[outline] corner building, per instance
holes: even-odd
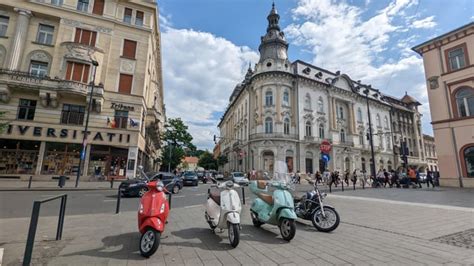
[[[261,39],[261,43],[259,47],[260,59],[253,69],[249,68],[244,80],[236,86],[230,97],[228,106],[218,126],[222,138],[218,144],[221,154],[227,156],[229,161],[221,170],[228,171],[248,171],[252,169],[273,172],[276,161],[285,162],[289,172],[313,173],[324,170],[325,165],[328,169],[343,171],[365,170],[370,174],[370,164],[375,163],[376,170],[383,169],[395,169],[401,166],[398,148],[401,142],[410,140],[411,149],[408,164],[424,171],[426,167],[420,121],[421,115],[418,111],[418,102],[407,94],[401,99],[386,95],[370,86],[351,79],[347,74],[329,71],[299,60],[290,63],[287,55],[288,43],[279,25],[280,18],[274,5],[267,18],[268,22],[267,32]],[[375,162],[371,161],[370,146],[367,137],[369,126],[367,103],[369,103],[375,156]],[[320,146],[323,140],[329,140],[332,145],[328,164],[321,159]]]
[[[5,0],[0,2],[0,112],[6,112],[3,118],[9,122],[7,129],[0,136],[0,175],[26,178],[31,175],[45,179],[60,175],[67,175],[74,179],[77,173],[87,109],[93,82],[92,106],[90,116],[83,175],[87,179],[122,178],[134,176],[138,165],[142,164],[148,169],[159,169],[160,144],[159,135],[165,119],[161,68],[160,35],[156,3],[144,1],[100,0]]]
[[[474,187],[474,63],[474,21],[465,25],[411,48],[423,57],[428,96],[436,145],[436,152],[439,162],[440,184],[444,186],[461,187]]]

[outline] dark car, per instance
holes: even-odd
[[[204,181],[205,177],[205,172],[201,171],[197,171],[196,174],[198,178],[199,181]]]
[[[148,180],[144,178],[138,178],[136,179],[132,179],[123,181],[120,185],[119,188],[123,196],[137,196],[142,197],[148,190],[147,184]],[[146,175],[153,181],[161,178],[162,181],[166,188],[174,193],[179,193],[180,189],[183,187],[183,183],[181,179],[177,177],[170,173],[162,172],[151,172]]]
[[[184,185],[190,185],[197,186],[199,181],[198,176],[195,172],[188,171],[190,172],[184,172],[183,176],[183,181]]]

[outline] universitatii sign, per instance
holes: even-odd
[[[42,126],[18,125],[10,124],[0,137],[4,136],[9,138],[13,138],[43,141],[52,141],[59,140],[62,142],[68,141],[81,143],[84,135],[85,131],[79,129],[58,127],[50,126],[46,127]],[[131,142],[131,134],[120,132],[107,132],[101,129],[102,130],[93,130],[87,131],[88,138],[88,143],[97,144],[121,144],[126,145]]]

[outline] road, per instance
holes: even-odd
[[[0,192],[0,219],[5,218],[13,218],[30,217],[34,200],[41,200],[61,194],[68,194],[66,214],[71,215],[108,213],[114,213],[116,208],[117,193],[110,190],[94,190],[90,191],[16,191]],[[179,194],[172,195],[172,208],[178,208],[197,205],[206,203],[206,193],[211,184],[199,184],[199,187],[184,187]],[[57,216],[59,209],[59,200],[42,204],[41,209],[41,217],[48,216]],[[139,198],[121,198],[121,211],[134,211],[138,210]]]

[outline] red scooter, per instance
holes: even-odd
[[[163,233],[169,213],[169,203],[166,194],[171,195],[160,180],[155,181],[150,181],[147,183],[148,191],[141,197],[138,215],[138,227],[141,234],[140,243],[139,247],[141,255],[147,258],[154,254],[159,247],[161,234]]]

